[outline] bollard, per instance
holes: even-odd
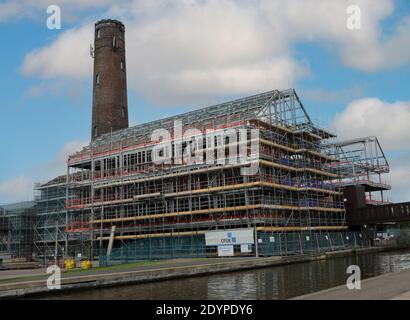
[[[83,269],[91,269],[92,267],[92,265],[90,261],[88,260],[84,260],[83,262],[82,260],[81,267]]]
[[[74,269],[75,267],[75,261],[72,259],[66,259],[64,262],[64,268],[67,269]]]

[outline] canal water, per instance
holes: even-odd
[[[344,284],[348,276],[346,270],[349,265],[359,265],[362,273],[362,279],[410,268],[410,251],[396,251],[392,252],[377,253],[297,264],[221,274],[182,279],[108,288],[97,289],[60,294],[50,298],[59,299],[152,299],[158,300],[163,299],[196,299],[200,300],[213,299],[219,300],[228,299],[286,299]]]

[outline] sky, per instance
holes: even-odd
[[[33,199],[33,183],[42,182],[66,172],[66,157],[88,143],[90,135],[92,92],[92,59],[89,52],[95,22],[104,18],[120,19],[126,25],[126,38],[129,114],[131,126],[232,99],[276,89],[295,88],[311,118],[319,124],[335,131],[341,139],[376,135],[389,160],[391,172],[385,179],[394,186],[389,198],[393,201],[410,201],[410,0],[289,0],[285,1],[267,0],[123,0],[116,1],[94,0],[0,0],[0,147],[0,204]],[[53,4],[61,8],[61,29],[49,29],[47,7]]]

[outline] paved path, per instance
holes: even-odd
[[[32,269],[12,270],[0,270],[0,281],[2,280],[18,278],[30,277],[31,276],[45,275],[46,273],[46,269],[44,268],[39,268],[37,269]]]
[[[344,285],[294,298],[297,300],[410,300],[410,269],[394,273],[390,273],[375,277],[366,279],[361,281],[361,290],[350,290]]]

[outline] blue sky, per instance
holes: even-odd
[[[377,9],[370,0],[344,1],[305,1],[302,6],[295,1],[280,2],[276,1],[177,1],[170,8],[169,1],[62,1],[52,1],[60,6],[62,14],[62,30],[49,30],[46,25],[48,1],[39,1],[35,4],[25,0],[17,1],[0,1],[1,72],[0,77],[1,112],[0,143],[2,150],[0,161],[0,203],[31,199],[32,184],[37,181],[44,181],[64,171],[64,161],[67,155],[88,142],[90,131],[92,93],[91,89],[92,59],[85,54],[92,39],[93,21],[109,17],[121,19],[126,26],[129,91],[129,108],[131,123],[135,124],[175,114],[209,104],[273,89],[295,88],[312,118],[337,130],[342,138],[360,135],[377,135],[390,158],[392,173],[389,178],[395,188],[393,200],[410,200],[410,192],[403,180],[410,180],[410,133],[407,124],[410,119],[410,1],[379,0]],[[372,106],[380,105],[379,113],[360,126],[342,127],[341,115],[347,115],[359,124],[360,111],[366,101]],[[345,8],[349,4],[359,4],[363,18],[361,30],[347,30]],[[382,123],[387,127],[382,130],[373,123]],[[280,17],[268,13],[281,11]]]

